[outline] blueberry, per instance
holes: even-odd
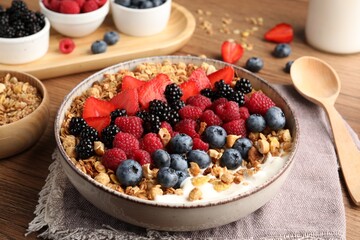
[[[227,134],[225,130],[222,127],[213,125],[215,126],[211,126],[207,127],[204,133],[204,140],[209,144],[211,148],[221,148],[225,145]]]
[[[91,46],[91,51],[93,54],[97,54],[106,52],[107,48],[107,46],[106,42],[101,40],[98,40],[94,42]]]
[[[265,129],[266,125],[266,122],[263,116],[259,114],[253,114],[249,116],[246,121],[246,127],[249,132],[261,132]]]
[[[169,143],[169,147],[172,153],[183,154],[188,152],[192,149],[193,145],[193,141],[191,137],[186,134],[182,133],[180,133],[171,138],[171,139]]]
[[[188,163],[182,155],[178,154],[172,154],[170,155],[171,159],[170,167],[174,169],[175,170],[184,170],[188,169]]]
[[[119,38],[119,34],[118,33],[113,31],[109,31],[104,34],[104,38],[103,40],[109,45],[113,45],[118,42]]]
[[[283,58],[288,57],[291,53],[291,48],[289,44],[283,43],[279,43],[281,44],[276,45],[276,47],[275,47],[273,52],[273,56],[277,58]]]
[[[153,0],[154,7],[156,7],[161,5],[167,0],[162,1],[164,0]]]
[[[187,172],[189,171],[183,171],[177,170],[176,173],[178,176],[178,181],[174,187],[176,188],[180,188],[180,187],[182,183],[186,178],[190,177],[189,173]]]
[[[283,128],[284,128],[286,121],[285,115],[283,111],[278,107],[275,106],[268,109],[265,115],[265,119],[266,123],[270,128],[272,130],[279,130]]]
[[[167,167],[160,168],[157,175],[157,180],[161,186],[167,188],[174,187],[177,183],[179,179],[179,178],[175,170],[171,168]]]
[[[122,186],[135,186],[141,181],[142,177],[142,167],[137,161],[130,159],[127,160],[123,161],[118,167],[116,171],[116,175]]]
[[[233,148],[239,151],[243,159],[247,159],[249,150],[252,146],[253,145],[251,140],[247,138],[243,137],[237,139],[232,147]]]
[[[131,0],[115,0],[115,3],[121,5],[125,7],[129,7],[131,4]]]
[[[171,159],[170,154],[166,151],[162,149],[158,149],[152,153],[152,158],[154,162],[154,164],[157,168],[170,167]]]
[[[222,167],[226,167],[231,170],[238,168],[241,164],[242,162],[242,158],[241,154],[238,150],[229,148],[231,149],[226,149],[220,159],[220,164]]]
[[[257,57],[252,57],[250,58],[246,61],[245,68],[250,71],[253,72],[258,72],[263,68],[264,64],[263,60],[261,58]]]
[[[154,7],[154,3],[152,1],[148,0],[149,1],[142,2],[139,6],[140,9],[145,9]]]
[[[288,61],[285,66],[284,70],[286,73],[290,73],[291,67],[294,61]]]
[[[189,162],[194,162],[198,164],[201,169],[205,168],[209,166],[211,162],[211,158],[210,157],[205,151],[201,150],[192,150],[188,153],[187,157]]]

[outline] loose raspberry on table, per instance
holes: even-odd
[[[234,120],[226,123],[221,126],[224,128],[228,135],[231,134],[240,136],[244,137],[247,135],[246,128],[245,120],[241,119],[237,119],[239,120]]]
[[[193,138],[193,148],[191,149],[196,150],[196,149],[206,151],[209,149],[209,144],[203,141],[199,138]]]
[[[202,109],[198,107],[189,105],[186,105],[186,106],[182,108],[179,110],[179,114],[182,120],[183,119],[191,119],[195,120],[199,118],[202,114]]]
[[[211,110],[207,110],[205,111],[204,111],[200,118],[201,123],[202,122],[204,122],[208,125],[207,126],[217,125],[221,125],[222,124],[222,120]]]
[[[199,107],[203,111],[211,106],[212,104],[211,100],[209,98],[199,94],[188,98],[186,103],[189,105]]]
[[[166,128],[170,134],[172,138],[174,136],[174,132],[172,126],[170,125],[171,124],[165,121],[164,121],[162,122],[161,123],[160,128]]]
[[[198,137],[199,138],[200,136],[197,131],[198,126],[196,121],[192,119],[184,119],[175,125],[175,131],[179,132],[180,133],[184,133],[188,135],[192,138]]]
[[[247,107],[241,106],[243,107],[239,107],[239,111],[241,119],[242,119],[246,120],[250,115],[249,111]]]
[[[262,92],[258,91],[259,92],[254,92],[251,96],[246,106],[248,107],[250,113],[255,114],[253,113],[257,113],[263,115],[264,115],[269,108],[275,106],[275,103],[267,96]]]
[[[134,151],[140,148],[140,144],[137,138],[133,135],[129,133],[120,132],[116,134],[113,143],[113,147],[122,149],[126,154],[127,155],[129,155]]]
[[[139,150],[135,150],[132,154],[131,152],[130,158],[138,162],[139,162],[140,165],[144,165],[150,163],[148,164],[152,164],[151,156],[150,153],[144,150],[138,149]]]
[[[108,169],[112,169],[110,170],[116,171],[117,168],[121,162],[127,159],[127,157],[125,153],[122,149],[118,148],[114,148],[106,150],[103,156],[101,161],[104,166]]]
[[[150,155],[155,151],[159,149],[163,149],[163,145],[161,140],[156,133],[148,133],[144,135],[140,142],[140,148],[148,152]]]
[[[237,103],[232,101],[228,101],[228,102],[217,105],[215,109],[215,113],[225,122],[240,119],[240,116],[239,107]]]
[[[143,126],[143,121],[140,117],[134,116],[120,116],[122,117],[117,117],[115,120],[115,125],[123,132],[129,133],[133,135],[138,139],[141,138],[142,135],[144,131]]]

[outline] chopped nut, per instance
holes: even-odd
[[[194,162],[190,162],[190,173],[194,176],[198,176],[196,175],[200,174],[201,170],[198,164]]]
[[[196,186],[197,187],[203,185],[209,181],[210,179],[210,177],[206,176],[198,176],[200,177],[195,177],[191,179],[192,185]]]
[[[196,187],[194,188],[193,188],[189,194],[188,200],[190,201],[201,200],[202,198],[202,193],[200,189]]]
[[[95,169],[100,173],[104,173],[106,172],[106,168],[105,167],[100,161],[96,161],[94,164]]]
[[[237,139],[241,137],[240,136],[229,134],[231,135],[227,135],[226,140],[226,147],[231,148],[234,144]]]
[[[156,185],[156,186],[151,188],[150,191],[149,191],[147,196],[149,200],[153,200],[155,199],[157,195],[163,195],[163,191],[160,187],[160,185]]]
[[[270,150],[270,145],[268,141],[263,139],[261,139],[256,142],[255,141],[255,146],[259,152],[263,154],[267,154]]]
[[[216,180],[218,181],[214,181],[213,184],[214,189],[218,192],[220,192],[228,189],[231,185],[223,182],[220,180]]]
[[[221,178],[221,181],[227,184],[231,184],[232,183],[234,179],[234,175],[229,172],[224,172],[226,173],[222,174],[220,180]]]
[[[99,174],[94,177],[94,180],[104,185],[108,185],[106,184],[110,183],[110,177],[108,176],[109,175],[103,172],[100,172]]]
[[[120,183],[117,178],[115,174],[110,174],[110,178],[113,184],[114,183],[120,185]]]
[[[97,155],[102,156],[105,152],[105,148],[104,143],[103,143],[100,141],[94,141],[94,150]]]
[[[198,132],[199,136],[200,135],[205,131],[207,123],[206,125],[206,122],[200,122],[200,126]]]
[[[171,136],[168,130],[169,129],[164,128],[160,128],[159,132],[158,134],[164,146],[166,146],[170,140],[171,138]]]

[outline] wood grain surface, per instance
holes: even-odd
[[[337,55],[320,52],[306,44],[304,29],[308,2],[304,0],[260,0],[256,1],[240,0],[232,0],[222,1],[210,0],[204,1],[174,0],[185,7],[195,16],[197,25],[194,33],[189,42],[173,54],[181,55],[199,55],[203,54],[211,58],[219,58],[221,43],[228,38],[232,38],[241,41],[241,37],[236,30],[244,31],[255,26],[246,19],[252,17],[262,17],[264,21],[262,26],[247,38],[247,42],[253,44],[253,50],[247,50],[237,64],[242,67],[250,56],[257,56],[264,59],[265,65],[259,75],[271,83],[291,83],[290,75],[283,71],[286,62],[305,55],[314,56],[324,60],[330,64],[339,74],[342,86],[339,98],[336,102],[336,108],[358,135],[360,134],[360,54],[344,55]],[[38,199],[38,194],[42,187],[48,174],[48,168],[51,162],[51,155],[56,146],[54,138],[53,127],[54,119],[58,108],[63,98],[74,86],[94,72],[90,71],[62,77],[52,78],[44,81],[51,98],[51,115],[49,124],[45,133],[37,144],[22,154],[6,159],[0,160],[0,239],[23,239],[29,222],[34,218],[34,212]],[[279,22],[286,22],[294,26],[295,38],[291,44],[292,54],[287,59],[277,59],[270,55],[276,44],[263,41],[262,35],[270,28]],[[354,240],[360,239],[360,208],[352,204],[348,194],[345,189],[344,181],[340,173],[343,190],[344,207],[346,212],[347,239]],[[213,34],[209,35],[202,27],[202,21],[207,21],[212,26]],[[38,8],[37,1],[27,0],[31,7]],[[36,239],[36,234],[31,234],[26,239]],[[1,3],[9,4],[10,0],[2,0]],[[224,26],[224,22],[232,22]],[[199,8],[205,14],[200,14]],[[221,33],[227,30],[231,33]],[[360,159],[353,159],[358,162]]]

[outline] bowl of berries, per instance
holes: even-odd
[[[0,63],[7,64],[22,64],[34,61],[40,58],[46,54],[49,46],[50,24],[47,18],[42,14],[28,9],[26,3],[20,0],[13,0],[10,6],[6,8],[0,5]]]
[[[106,68],[85,79],[66,96],[56,116],[54,129],[61,163],[70,181],[87,200],[106,213],[120,220],[139,226],[153,229],[171,231],[189,231],[205,229],[223,225],[244,217],[261,207],[276,193],[289,174],[297,147],[299,134],[297,121],[290,107],[284,98],[264,80],[245,69],[216,60],[186,56],[163,56],[132,60]]]
[[[109,11],[109,0],[83,0],[79,1],[73,0],[40,0],[39,4],[41,11],[49,20],[52,26],[56,31],[65,36],[72,37],[83,37],[92,33],[101,25],[107,15]]]

